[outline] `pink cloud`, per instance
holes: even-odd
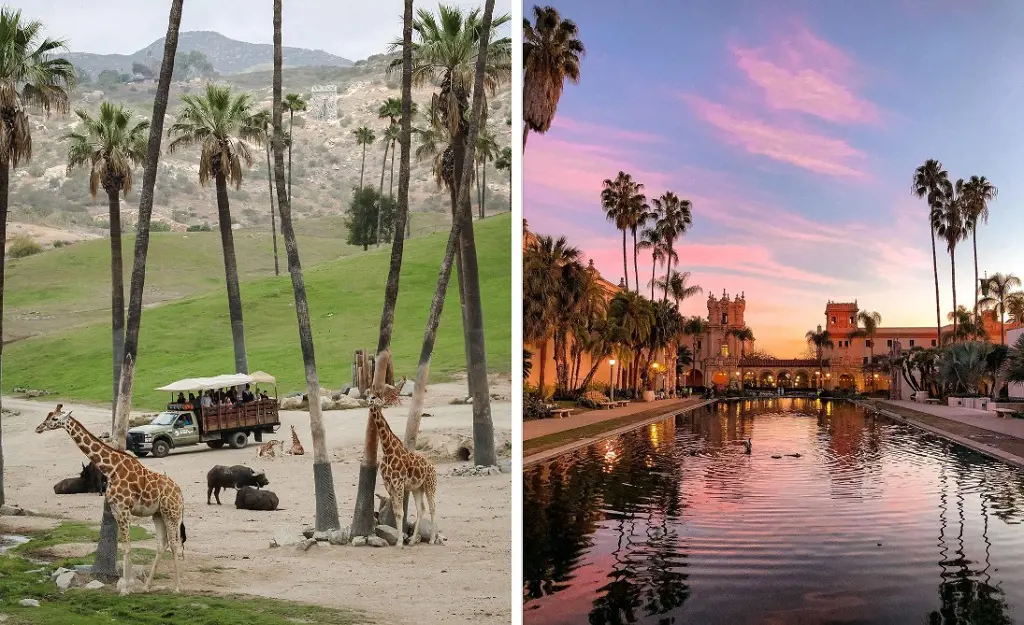
[[[570,134],[583,135],[588,135],[592,138],[596,138],[615,141],[623,141],[637,143],[667,143],[665,137],[655,134],[621,129],[611,126],[580,121],[567,118],[558,118],[556,124],[559,130],[563,130]]]
[[[724,140],[753,154],[758,154],[818,173],[843,178],[862,179],[867,177],[867,173],[859,169],[865,155],[844,141],[810,131],[771,125],[751,116],[727,108],[694,95],[686,94],[679,96],[691,106],[699,117],[719,130]]]
[[[769,48],[750,48],[733,46],[732,51],[739,67],[752,82],[763,89],[768,106],[776,110],[789,110],[811,115],[836,123],[877,123],[880,117],[879,110],[873,103],[857,96],[852,90],[854,62],[842,51],[816,36],[803,26],[798,25],[790,36],[782,38]]]

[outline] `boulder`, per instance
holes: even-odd
[[[399,395],[403,397],[410,397],[413,395],[415,387],[415,382],[411,380],[408,380],[400,391]]]
[[[397,545],[400,538],[401,538],[398,531],[395,527],[386,525],[377,525],[375,528],[375,535],[387,541],[389,545],[393,546]]]
[[[303,396],[294,396],[292,397],[286,397],[280,401],[280,410],[300,410],[303,404]]]
[[[363,536],[357,536],[352,539],[351,544],[355,547],[366,546],[368,541],[367,537]]]
[[[363,398],[358,388],[352,388],[347,393],[348,397],[358,400]]]
[[[371,536],[366,538],[366,544],[373,547],[384,547],[388,546],[388,542],[384,539],[377,536]]]
[[[67,571],[56,577],[56,584],[59,589],[63,591],[68,590],[74,584],[76,577],[75,571]]]
[[[289,546],[297,544],[299,542],[299,538],[287,531],[282,530],[275,534],[273,540],[279,546]]]
[[[64,567],[60,567],[51,573],[51,579],[55,580],[61,575],[68,572],[74,572]],[[39,572],[37,571],[28,571],[28,573]]]
[[[19,601],[19,605],[23,607],[40,607],[40,604],[38,600],[25,598]]]
[[[316,544],[317,542],[315,538],[305,539],[298,543],[297,548],[302,551],[306,551],[312,546]]]
[[[86,589],[95,590],[105,587],[104,583],[98,580],[93,580],[84,586]]]
[[[315,531],[313,526],[307,525],[303,527],[302,534],[304,538],[313,538]]]
[[[501,472],[506,473],[512,473],[512,465],[510,459],[502,460],[498,465]]]
[[[328,531],[328,542],[332,545],[347,545],[350,541],[350,530],[347,526],[340,529],[333,529]]]
[[[351,385],[344,385],[340,391],[340,394],[345,395],[347,395],[351,388],[352,388]]]

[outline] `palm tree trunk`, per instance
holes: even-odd
[[[668,258],[666,260],[666,281],[664,286],[664,290],[663,301],[667,301],[667,295],[671,274],[671,261],[673,250],[671,246],[669,248]],[[677,304],[677,311],[678,309],[678,302]],[[653,295],[652,298],[653,301]],[[742,380],[741,383],[742,386]]]
[[[412,0],[405,0],[403,26],[402,115],[399,141],[401,150],[399,173],[399,189],[395,228],[388,276],[385,291],[377,349],[378,354],[390,349],[405,240],[400,234],[404,230],[407,217],[410,179],[412,54],[411,50],[412,24]],[[371,535],[374,528],[374,494],[377,472],[378,435],[372,419],[368,417],[364,444],[363,459],[360,465],[356,502],[351,526],[353,535]],[[424,343],[427,359],[421,382],[418,368],[413,397],[414,409],[419,395],[419,409],[421,412],[429,360],[433,347],[433,337],[432,333],[428,352],[425,338]],[[394,150],[392,145],[392,167],[394,162]],[[421,367],[423,367],[423,351],[421,351]],[[385,379],[386,383],[393,383],[393,379]],[[410,428],[407,422],[407,437]],[[436,333],[436,319],[433,332]],[[409,421],[413,419],[411,411]]]
[[[293,121],[294,111],[290,110],[289,111],[288,151],[288,164],[287,187],[288,206],[290,211],[292,194],[292,155],[293,133]],[[280,200],[278,206],[280,211]]]
[[[485,161],[482,166],[482,189],[481,193],[480,216],[481,219],[484,219],[486,215],[486,211],[485,209],[487,189],[486,182],[486,178],[487,162]]]
[[[478,204],[477,203],[478,211],[478,219],[480,215],[480,207],[482,202],[480,173],[479,175],[480,165],[478,161],[474,166],[475,172],[475,180],[477,196]]]
[[[549,341],[545,337],[542,341],[539,352],[539,370],[538,391],[539,395],[542,399],[545,397],[544,388],[546,373],[547,346]]]
[[[226,180],[223,172],[218,172],[215,176],[219,225],[222,243],[230,319],[234,350],[236,373],[248,373],[246,349],[245,345],[243,317],[235,251],[233,243],[233,235]]]
[[[272,235],[274,258],[274,264],[275,276],[279,276],[279,260],[277,238],[276,219],[274,201],[274,191],[272,171],[270,141],[266,143],[266,154],[268,174],[268,182],[272,224]]]
[[[383,208],[383,203],[382,203],[384,179],[386,170],[389,142],[385,141],[385,151],[382,165],[377,206],[376,246],[379,247],[381,243],[382,216]]]
[[[951,264],[952,290],[953,312],[953,340],[957,342],[958,332],[957,334],[958,320],[955,275],[955,248],[950,248]]]
[[[627,291],[629,291],[628,268],[627,259],[627,238],[626,229],[624,228],[622,229],[623,237],[623,253],[624,275],[624,280],[625,286]]]
[[[392,141],[391,152],[391,169],[389,183],[389,194],[392,198],[394,195],[394,180],[395,158],[395,143],[396,142]],[[396,234],[398,231],[396,226],[396,228]]]
[[[363,186],[365,166],[365,162],[366,144],[364,143],[363,145],[361,167],[360,174],[360,178],[359,189],[362,190]]]
[[[3,314],[6,255],[6,239],[9,196],[9,180],[10,168],[8,160],[1,160],[0,165],[0,243],[5,249],[0,255],[0,386],[2,386]],[[2,417],[0,417],[0,506],[5,505],[4,470],[4,458],[2,436]],[[0,396],[0,407],[2,407],[2,396]]]
[[[651,299],[652,303],[654,300],[655,278],[656,274],[656,259],[652,253],[652,269],[651,292],[652,294]]]
[[[523,146],[522,151],[524,155],[527,141],[527,139],[529,128],[524,123],[523,134]]]
[[[936,313],[937,345],[941,347],[941,320],[940,297],[937,269],[937,261],[934,228],[930,228],[931,232],[931,239],[933,262],[933,271],[935,287],[936,307]]]
[[[469,339],[467,368],[471,393],[473,397],[473,422],[474,464],[488,466],[496,464],[493,430],[487,374],[484,326],[476,248],[469,194],[470,175],[479,128],[484,112],[484,83],[489,37],[481,37],[477,60],[472,107],[463,165],[459,190],[459,217],[462,221],[460,236],[460,251],[465,279],[466,323],[466,334]],[[495,0],[486,0],[480,31],[485,34],[490,32]]]
[[[976,237],[976,227],[972,231],[972,240],[974,263],[974,283],[973,287],[974,293],[974,308],[975,324],[979,327],[981,327],[981,323],[979,315],[979,285],[977,252]]]
[[[295,302],[300,344],[305,370],[308,398],[318,397],[320,388],[316,366],[308,303],[294,229],[292,223],[289,198],[283,183],[284,163],[282,145],[282,51],[281,36],[282,0],[273,0],[273,29],[274,63],[273,84],[274,160],[282,234],[284,238]],[[310,401],[309,406],[311,434],[314,449],[313,472],[316,507],[316,517],[315,526],[318,531],[340,528],[330,458],[327,452],[325,430],[319,401]]]
[[[111,254],[110,258],[111,278],[112,349],[113,361],[112,427],[116,415],[115,411],[119,386],[120,374],[123,360],[124,340],[124,317],[125,313],[121,235],[120,202],[117,189],[107,189],[108,199]]]
[[[637,260],[638,255],[636,230],[634,229],[632,230],[633,242],[634,272],[636,280],[635,284],[636,288],[636,292],[639,293],[638,261]]]
[[[159,79],[155,96],[147,149],[147,158],[138,207],[138,221],[125,330],[124,355],[114,422],[111,434],[111,445],[116,449],[124,449],[130,411],[142,313],[142,304],[154,193],[165,117],[182,13],[183,0],[172,0]],[[93,576],[104,581],[116,580],[117,527],[105,498],[99,541],[92,572]],[[4,204],[0,209],[0,217],[6,218],[7,182],[7,169],[0,166],[0,193]]]

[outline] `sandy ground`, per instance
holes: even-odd
[[[510,474],[464,478],[447,475],[451,469],[468,463],[438,461],[437,515],[440,532],[448,538],[445,546],[419,545],[403,549],[316,546],[303,553],[293,547],[269,548],[270,539],[282,530],[297,533],[314,519],[311,446],[307,412],[282,412],[282,435],[294,423],[308,455],[267,460],[256,458],[256,448],[211,450],[203,446],[178,450],[166,458],[142,460],[149,467],[166,473],[183,486],[188,534],[183,580],[184,587],[226,593],[247,593],[363,611],[378,623],[398,624],[439,623],[505,624],[511,621],[510,564],[511,553]],[[98,495],[55,496],[51,486],[60,479],[77,474],[85,458],[64,432],[33,432],[57,400],[42,402],[4,398],[4,408],[21,412],[18,416],[3,415],[7,502],[45,514],[83,521],[99,521],[102,503]],[[351,522],[366,419],[366,410],[326,411],[325,420],[341,523],[347,525]],[[235,510],[231,492],[221,506],[205,504],[205,474],[214,464],[243,464],[265,470],[284,509],[269,513]],[[431,387],[420,438],[438,439],[471,435],[471,407],[446,404],[465,385],[451,384]],[[65,404],[94,434],[108,429],[110,414],[108,409]],[[500,454],[511,433],[511,404],[506,401],[491,403]],[[401,406],[385,411],[392,429],[403,435],[406,408]],[[496,384],[492,392],[508,397],[508,381]],[[141,518],[139,524],[152,530],[152,521]],[[170,574],[170,561],[161,564],[161,570]],[[169,584],[169,579],[157,579],[156,586]],[[377,493],[385,493],[378,477]]]

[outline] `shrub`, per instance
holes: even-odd
[[[603,392],[595,390],[590,390],[583,394],[579,399],[579,403],[584,406],[591,409],[596,409],[600,407],[600,403],[604,402],[608,399]]]
[[[209,232],[212,230],[210,226],[206,224],[194,224],[187,227],[187,232]]]
[[[170,232],[171,228],[170,224],[162,221],[152,221],[150,225],[150,232]]]
[[[22,258],[43,252],[42,246],[26,236],[18,236],[13,239],[7,251],[7,255],[11,258]]]
[[[523,405],[523,419],[527,420],[549,418],[552,416],[552,411],[547,406],[545,402],[534,396],[524,396]]]

